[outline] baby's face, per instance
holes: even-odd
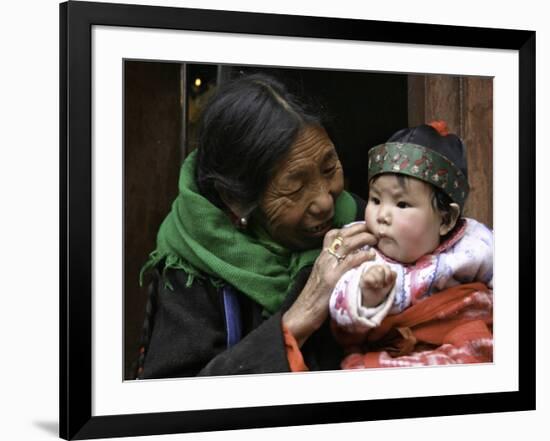
[[[386,256],[403,263],[413,263],[422,256],[433,251],[439,245],[442,223],[441,215],[432,205],[432,190],[429,184],[414,178],[407,178],[401,183],[395,174],[384,174],[371,182],[365,216],[368,229],[378,238],[377,248]]]

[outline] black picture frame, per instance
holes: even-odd
[[[69,1],[60,5],[60,291],[60,437],[67,439],[82,439],[331,423],[528,410],[535,410],[535,295],[519,297],[519,390],[505,392],[373,400],[139,414],[92,416],[92,206],[91,33],[93,25],[186,30],[365,41],[517,50],[519,57],[519,195],[519,277],[524,291],[535,292],[535,31],[480,28],[301,16]]]

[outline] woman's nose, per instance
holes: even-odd
[[[323,187],[318,189],[311,203],[309,208],[311,213],[315,215],[325,215],[326,213],[330,213],[333,209],[334,201],[332,196],[328,188]]]

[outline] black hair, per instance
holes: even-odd
[[[292,94],[285,85],[274,78],[263,74],[254,74],[235,79],[227,83],[220,85],[205,107],[199,121],[196,181],[200,192],[216,206],[225,208],[220,196],[220,191],[245,208],[249,213],[255,209],[272,176],[276,166],[289,150],[302,129],[309,125],[322,125],[322,117],[319,111]]]

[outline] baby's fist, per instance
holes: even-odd
[[[396,274],[387,264],[376,264],[368,267],[361,275],[359,284],[362,294],[362,304],[366,307],[372,307],[376,306],[382,302],[391,290],[396,280]]]

